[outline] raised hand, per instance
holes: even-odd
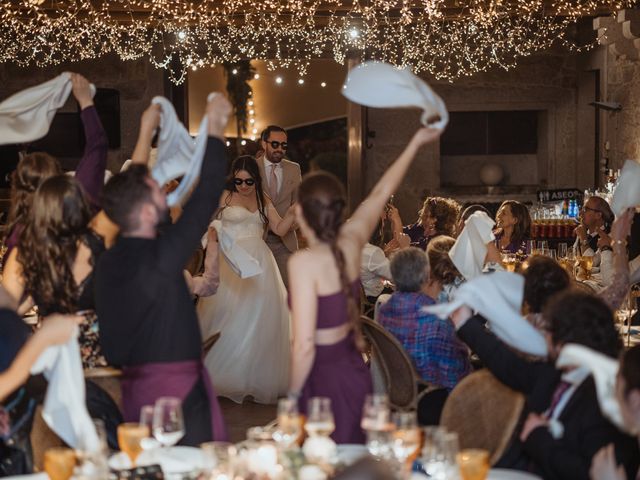
[[[214,136],[224,140],[224,130],[227,124],[233,109],[231,103],[220,93],[212,93],[209,96],[206,112],[208,119],[208,132],[209,136]]]
[[[92,105],[93,105],[93,99],[90,84],[88,80],[83,76],[76,73],[71,73],[72,88],[72,92],[79,104],[81,109],[84,109]]]
[[[141,117],[140,124],[140,129],[146,132],[152,133],[160,126],[161,112],[162,110],[159,104],[151,104],[143,113]]]

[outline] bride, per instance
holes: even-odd
[[[267,227],[281,237],[289,231],[296,216],[291,207],[283,219],[279,216],[270,199],[263,193],[261,177],[256,160],[250,156],[241,156],[232,163],[226,189],[222,195],[219,209],[213,224],[218,233],[220,256],[220,285],[216,294],[210,297],[200,298],[197,310],[204,339],[220,330],[221,336],[204,360],[217,393],[240,404],[246,396],[251,396],[256,402],[268,404],[276,402],[278,397],[287,392],[290,350],[289,329],[289,314],[285,288],[275,260],[263,237]]]

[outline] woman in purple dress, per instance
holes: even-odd
[[[364,437],[360,423],[365,396],[372,391],[371,377],[360,353],[364,343],[359,323],[359,272],[361,252],[379,220],[379,213],[399,185],[419,148],[439,137],[441,131],[423,128],[415,134],[403,152],[378,182],[364,202],[358,206],[348,222],[344,222],[346,200],[343,188],[338,179],[327,173],[320,172],[305,176],[299,188],[296,210],[297,222],[308,243],[308,249],[296,252],[289,261],[290,294],[292,315],[292,352],[290,394],[299,396],[301,411],[306,412],[308,398],[319,396],[331,398],[336,428],[331,437],[338,443],[363,443]]]
[[[501,253],[527,253],[527,242],[530,238],[531,220],[528,208],[523,204],[519,202],[511,200],[507,200],[501,204],[496,215],[496,219],[497,229],[495,233],[496,239],[496,245]]]

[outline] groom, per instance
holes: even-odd
[[[283,218],[291,205],[295,203],[296,191],[301,182],[301,172],[299,164],[288,160],[284,158],[288,146],[287,141],[287,132],[279,126],[270,125],[261,133],[261,145],[265,155],[257,161],[263,181],[264,193],[270,197],[279,215]],[[287,262],[292,253],[298,249],[296,233],[292,230],[282,237],[275,234],[269,230],[265,240],[276,260],[284,284],[288,289]]]

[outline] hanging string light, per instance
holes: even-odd
[[[572,39],[570,27],[581,17],[633,7],[635,0],[563,0],[551,2],[543,0],[354,0],[350,2],[339,0],[49,0],[0,0],[0,62],[44,66],[70,61],[93,59],[112,52],[124,60],[147,57],[156,67],[167,69],[172,80],[181,84],[188,69],[249,59],[266,60],[269,70],[292,67],[303,78],[312,59],[330,56],[341,65],[350,53],[357,53],[361,58],[379,60],[410,67],[416,72],[427,71],[437,78],[451,80],[496,67],[511,69],[520,58],[560,43],[574,50],[589,48],[595,44],[577,45]]]

